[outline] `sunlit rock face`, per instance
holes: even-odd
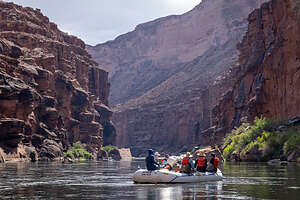
[[[96,61],[105,65],[106,69],[110,72],[111,90],[110,100],[116,112],[113,117],[117,130],[117,144],[122,147],[131,147],[134,156],[145,152],[145,148],[151,147],[161,151],[185,151],[193,145],[204,145],[214,143],[219,138],[223,137],[222,130],[217,130],[218,134],[214,137],[211,136],[216,132],[215,127],[211,128],[213,124],[212,117],[212,110],[224,93],[234,83],[230,81],[222,81],[231,67],[237,65],[239,52],[236,46],[242,39],[247,30],[248,23],[247,18],[250,12],[259,7],[264,0],[241,0],[237,1],[219,0],[206,0],[189,12],[182,15],[165,17],[144,24],[138,25],[134,31],[120,36],[112,41],[92,47],[88,47],[88,50]]]
[[[239,45],[240,54],[239,61],[239,66],[235,67],[232,72],[228,77],[234,80],[234,85],[227,95],[214,110],[214,114],[216,126],[231,128],[240,124],[244,121],[252,121],[255,116],[265,116],[278,121],[287,120],[300,114],[300,52],[300,29],[299,20],[300,12],[299,10],[300,2],[296,0],[283,0],[281,1],[271,1],[262,5],[261,8],[256,10],[249,15],[249,25],[247,33],[243,40]]]
[[[103,143],[103,129],[109,128],[110,133],[106,133],[112,137],[116,134],[109,115],[102,109],[96,109],[103,107],[107,108],[109,91],[108,73],[99,67],[85,50],[85,43],[77,38],[62,32],[39,11],[31,8],[26,8],[10,3],[0,2],[0,138],[0,149],[3,149],[2,156],[6,160],[17,158],[34,160],[38,158],[54,159],[62,155],[62,151],[75,142],[80,141],[88,145],[90,151],[96,154]],[[113,143],[114,138],[109,141]]]

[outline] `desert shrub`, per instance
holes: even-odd
[[[80,142],[75,142],[77,143],[74,143],[72,147],[66,152],[64,154],[65,157],[70,157],[72,159],[90,159],[92,158],[92,154],[88,152]]]
[[[264,118],[255,118],[253,125],[248,124],[244,124],[237,128],[232,131],[232,133],[225,138],[225,142],[223,148],[223,154],[226,159],[230,158],[231,154],[236,153],[240,155],[244,155],[252,149],[255,148],[262,152],[263,158],[264,160],[276,158],[285,158],[294,151],[300,156],[300,132],[293,128],[288,129],[284,132],[276,132],[273,130],[276,124],[271,120]]]
[[[291,129],[289,130],[288,131],[288,137],[285,138],[286,140],[283,145],[284,155],[287,156],[294,151],[297,153],[300,153],[300,134],[295,130]]]
[[[253,148],[256,147],[260,149],[263,149],[263,147],[266,142],[271,135],[272,135],[271,132],[275,124],[273,121],[266,118],[255,118],[254,123],[253,125],[247,124],[242,124],[241,126],[234,129],[231,134],[226,137],[225,140],[223,148],[223,156],[227,159],[229,159],[231,154],[234,153],[238,153],[238,154],[242,153],[244,154],[249,151]]]
[[[112,150],[117,149],[117,147],[112,145],[106,145],[108,146],[103,146],[102,149],[108,153]]]

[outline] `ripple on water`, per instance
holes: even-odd
[[[224,180],[226,184],[244,185],[282,185],[284,184],[283,180],[288,180],[291,178],[275,177],[227,177]]]
[[[282,169],[268,168],[266,172],[266,166],[255,165],[255,168],[250,164],[246,166],[235,165],[225,168],[224,173],[227,177],[223,181],[217,182],[208,182],[196,184],[174,184],[170,185],[164,184],[134,184],[132,180],[132,174],[137,168],[138,164],[144,164],[144,161],[139,162],[132,162],[132,164],[125,167],[118,162],[108,163],[75,163],[67,165],[42,163],[34,164],[26,164],[25,167],[17,168],[13,165],[5,165],[0,172],[0,199],[79,199],[77,198],[88,199],[193,199],[276,199],[279,194],[286,193],[300,196],[300,190],[299,169],[290,168],[286,173],[281,173]]]

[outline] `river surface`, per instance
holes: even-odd
[[[224,164],[223,169],[223,173],[226,177],[223,181],[215,182],[207,182],[195,184],[134,184],[132,180],[132,174],[140,167],[144,167],[144,161],[122,162],[116,162],[108,161],[106,162],[84,162],[68,164],[64,164],[56,162],[20,163],[10,163],[0,164],[0,199],[104,199],[116,199],[120,200],[125,199],[184,199],[188,200],[201,199],[286,199],[290,200],[295,199],[300,199],[300,165],[295,164],[287,166],[269,166],[263,163]]]

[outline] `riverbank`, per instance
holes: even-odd
[[[277,159],[283,161],[296,162],[300,162],[300,117],[295,117],[285,122],[276,122],[266,118],[256,118],[253,123],[254,124],[245,123],[240,126],[236,128],[225,138],[225,142],[223,146],[223,154],[226,160],[235,161],[247,161],[256,162],[267,161]]]

